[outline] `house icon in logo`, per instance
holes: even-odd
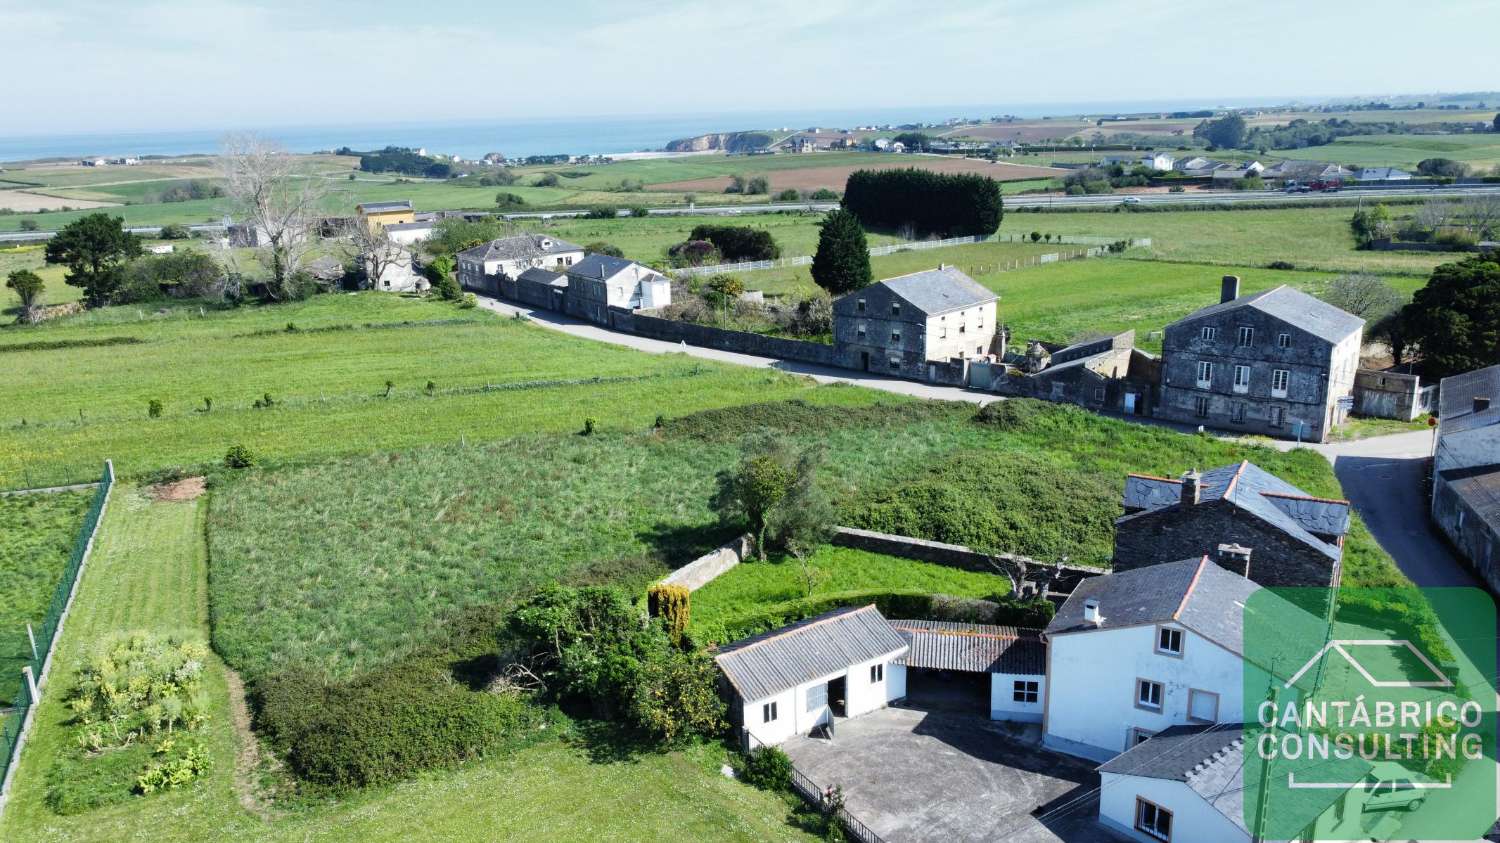
[[[1330,641],[1314,655],[1290,678],[1282,686],[1288,689],[1325,657],[1330,651],[1338,654],[1364,678],[1373,688],[1452,688],[1455,684],[1420,649],[1407,639],[1335,639]],[[1434,678],[1421,680],[1406,679],[1394,680],[1378,680],[1371,673],[1348,649],[1356,647],[1404,648],[1414,655],[1431,673]]]

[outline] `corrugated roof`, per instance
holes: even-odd
[[[397,200],[393,201],[360,203],[357,207],[362,213],[371,213],[412,210],[413,206],[411,200]]]
[[[1038,630],[1022,629],[1017,627],[920,620],[891,620],[890,624],[908,643],[911,648],[901,662],[911,667],[949,670],[1030,675],[1043,675],[1045,671],[1045,647]]]
[[[835,674],[857,664],[908,650],[906,642],[873,605],[838,609],[784,628],[726,646],[715,657],[715,662],[742,698],[747,701],[763,699],[825,676]]]
[[[1342,548],[1313,534],[1341,536],[1348,532],[1350,521],[1350,506],[1347,501],[1314,497],[1247,461],[1206,471],[1200,477],[1199,503],[1227,500],[1241,510],[1279,528],[1290,536],[1335,560],[1341,558]],[[1122,503],[1126,509],[1150,512],[1181,503],[1181,481],[1144,475],[1127,475]],[[1119,518],[1117,522],[1141,516],[1140,511]]]
[[[934,315],[984,304],[998,300],[998,296],[956,268],[942,267],[887,279],[877,282],[908,303],[918,311],[928,315]]]
[[[387,224],[383,226],[384,230],[389,231],[405,231],[427,229],[431,229],[435,224],[430,220],[425,220],[408,223],[397,223]]]
[[[1246,307],[1253,308],[1335,345],[1351,335],[1363,331],[1364,320],[1299,290],[1283,285],[1272,289],[1240,297],[1231,301],[1211,305],[1173,322],[1168,327]]]

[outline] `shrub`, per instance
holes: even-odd
[[[594,434],[596,430],[596,419],[592,417],[585,417],[582,435],[586,436],[590,436]]]
[[[795,202],[801,200],[801,195],[797,189],[787,188],[777,193],[775,197],[776,201],[791,202]]]
[[[838,193],[828,188],[820,188],[810,194],[808,198],[814,201],[821,201],[823,202],[836,200],[840,197]]]
[[[624,257],[623,250],[616,246],[605,241],[593,241],[584,246],[584,250],[589,253],[605,255],[620,258]]]
[[[1053,408],[1047,402],[1030,398],[1017,398],[1005,400],[997,400],[983,406],[974,417],[976,422],[997,427],[1003,430],[1016,430],[1025,428],[1039,417],[1049,412]]]
[[[498,209],[502,211],[524,207],[527,205],[525,198],[516,193],[505,191],[501,191],[496,194],[495,203]]]
[[[631,217],[636,218],[644,218],[650,215],[649,209],[643,206],[632,206],[629,212]]]
[[[769,231],[743,226],[731,226],[702,224],[693,228],[689,235],[688,242],[705,241],[712,243],[726,261],[749,261],[770,260],[780,257],[781,250]]]
[[[241,444],[234,444],[227,450],[224,460],[224,466],[233,469],[244,469],[252,467],[257,463],[257,456],[247,447]]]
[[[619,216],[618,209],[612,206],[596,206],[583,214],[582,218],[587,219],[615,219]]]
[[[147,407],[148,417],[153,419],[158,418],[162,415],[163,409],[163,403],[158,399],[149,399]]]
[[[647,738],[665,744],[671,744],[693,735],[712,735],[724,728],[726,707],[717,690],[718,672],[711,658],[704,652],[684,652],[663,643],[658,636],[649,640],[658,643],[648,649],[633,680],[628,716],[631,725]]]
[[[680,643],[690,620],[690,591],[684,586],[660,583],[651,586],[648,592],[648,611],[651,617],[661,619],[670,638],[676,643]]]
[[[770,189],[768,178],[764,176],[753,176],[746,183],[743,192],[746,194],[768,194]]]
[[[723,260],[722,255],[714,244],[706,240],[688,240],[670,247],[668,251],[669,259],[673,266],[704,266],[720,264]]]
[[[774,746],[765,746],[758,748],[743,756],[737,775],[742,781],[761,789],[779,792],[789,791],[791,783],[792,762],[785,752]]]
[[[457,306],[461,309],[472,309],[476,307],[478,303],[477,296],[472,293],[464,293],[462,298],[457,302]]]
[[[184,225],[177,223],[172,223],[161,227],[158,235],[159,239],[168,240],[188,239],[192,236],[191,231]]]
[[[1293,263],[1283,260],[1275,260],[1266,265],[1268,269],[1277,270],[1291,270],[1295,269],[1295,265]]]
[[[136,779],[136,790],[143,794],[181,787],[206,774],[211,766],[211,758],[207,750],[198,740],[169,737],[162,740],[153,752],[154,759]]]
[[[20,230],[30,232],[39,230],[39,224],[36,220],[27,218],[28,219],[22,219],[19,224]]]
[[[276,402],[271,394],[267,392],[262,397],[257,399],[253,402],[252,407],[256,409],[268,409],[274,407]]]
[[[1043,235],[1038,231],[1032,231],[1029,236],[1030,240],[1034,243],[1040,241]]]
[[[541,187],[557,187],[560,183],[559,176],[555,173],[549,172],[541,175],[533,182],[534,186]]]

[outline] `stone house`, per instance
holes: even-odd
[[[1241,297],[1238,276],[1223,277],[1220,302],[1165,326],[1163,345],[1161,394],[1156,416],[1182,422],[1303,441],[1324,441],[1332,428],[1344,421],[1352,405],[1364,320],[1286,285]]]
[[[600,324],[609,325],[609,308],[632,310],[668,307],[671,301],[670,280],[661,274],[630,260],[597,254],[589,254],[580,261],[565,268],[567,280],[566,313]]]
[[[934,364],[985,357],[992,352],[996,333],[996,295],[953,267],[942,267],[883,280],[836,299],[833,305],[834,341],[845,367],[922,380],[937,380]]]
[[[1028,350],[1029,367],[1040,369],[1029,374],[1012,374],[995,378],[987,385],[999,393],[1074,404],[1093,410],[1147,416],[1152,414],[1160,379],[1160,360],[1153,355],[1134,347],[1134,330],[1113,336],[1087,340],[1048,353],[1037,344]],[[985,367],[975,365],[972,370],[971,384],[983,387],[982,378]]]
[[[1439,393],[1439,420],[1433,466],[1433,493],[1431,514],[1439,529],[1493,591],[1500,592],[1500,364],[1443,379]]]
[[[565,275],[539,268],[533,267],[521,272],[514,280],[514,299],[535,307],[561,312],[565,310],[568,281]]]
[[[1350,524],[1350,504],[1346,500],[1316,498],[1246,461],[1201,473],[1188,471],[1180,480],[1134,474],[1127,476],[1122,503],[1125,514],[1115,521],[1113,570],[1126,571],[1156,565],[1168,560],[1212,554],[1218,562],[1264,586],[1336,587],[1340,584],[1343,543]]]
[[[490,294],[514,296],[514,291],[502,288],[502,279],[514,279],[528,268],[540,268],[559,271],[584,259],[585,253],[581,246],[546,236],[526,233],[509,237],[499,238],[458,253],[456,272],[460,285],[465,288]]]

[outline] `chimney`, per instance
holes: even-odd
[[[1096,626],[1101,626],[1104,619],[1099,612],[1099,601],[1094,598],[1087,598],[1083,605],[1084,621],[1089,624]]]
[[[1491,398],[1482,396],[1475,396],[1473,400],[1473,412],[1477,414],[1489,410],[1491,403]]]
[[[1240,277],[1233,275],[1224,275],[1221,281],[1221,303],[1225,303],[1233,301],[1239,297]]]
[[[1192,506],[1198,504],[1201,496],[1201,476],[1195,469],[1184,473],[1181,479],[1181,503],[1185,506]]]
[[[1224,569],[1248,578],[1252,549],[1232,543],[1217,545],[1217,563]]]

